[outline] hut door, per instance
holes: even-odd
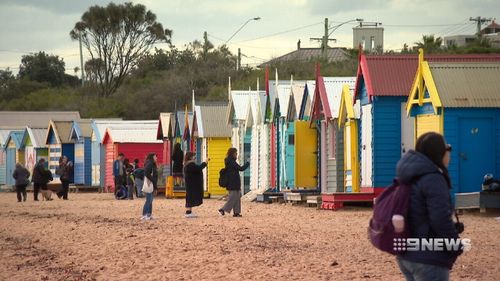
[[[75,155],[74,170],[75,184],[84,184],[84,172],[85,174],[84,165],[84,151],[85,153],[84,147],[84,143],[80,142],[79,143],[75,143]]]
[[[15,181],[12,176],[13,173],[15,168],[16,156],[16,149],[14,148],[7,148],[6,151],[6,184],[9,185],[15,185]]]
[[[295,127],[292,121],[288,126],[286,133],[286,161],[285,170],[286,168],[286,178],[285,183],[288,188],[295,188],[295,162],[294,164],[295,156]]]
[[[317,158],[318,157],[317,153],[317,130],[315,126],[311,128],[308,121],[295,121],[295,165],[296,175],[295,182],[296,186],[312,189],[317,189],[317,167],[318,163]]]
[[[454,156],[458,157],[459,165],[459,187],[457,192],[463,193],[466,192],[475,192],[480,191],[483,177],[486,173],[494,173],[495,169],[494,161],[495,161],[493,120],[488,118],[464,118],[459,120],[459,146],[457,150],[452,152],[451,161],[454,161]]]
[[[361,116],[361,125],[362,129],[361,138],[361,187],[372,187],[372,169],[373,171],[372,162],[373,158],[372,143],[373,132],[372,131],[372,104],[367,104],[362,107]]]
[[[414,142],[415,138],[414,136],[415,132],[414,123],[415,125],[414,117],[408,116],[407,117],[406,107],[406,103],[404,102],[402,103],[401,104],[401,155],[405,154],[407,151],[414,148]]]

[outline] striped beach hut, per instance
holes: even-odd
[[[231,127],[231,146],[238,150],[238,163],[243,164],[251,155],[251,127],[245,128],[246,119],[249,114],[251,97],[257,95],[259,91],[245,90],[233,90],[229,89],[229,103],[226,117],[226,121]],[[250,189],[250,172],[248,168],[242,175],[242,192],[248,192]]]
[[[175,118],[173,113],[160,113],[157,134],[157,139],[163,142],[163,157],[164,170],[163,175],[166,177],[171,175],[171,170],[172,142],[173,138],[174,122]]]
[[[92,126],[92,119],[81,119],[73,122],[72,125],[70,135],[70,141],[74,143],[74,183],[79,185],[92,186],[92,135],[93,131]],[[98,153],[100,148],[94,146],[97,151],[95,152]]]
[[[57,121],[51,120],[48,127],[45,142],[48,146],[49,152],[49,168],[54,175],[54,179],[53,183],[57,183],[60,181],[58,176],[55,174],[56,170],[59,165],[59,160],[61,156],[65,156],[74,164],[75,157],[74,144],[70,137],[71,130],[73,125],[73,121]],[[73,183],[74,179],[72,177],[69,182]]]
[[[144,121],[121,121],[124,125],[108,127],[104,135],[103,143],[106,152],[105,157],[105,165],[106,169],[105,174],[105,186],[109,188],[114,187],[113,170],[113,162],[117,157],[119,153],[124,153],[125,157],[131,160],[138,159],[140,160],[140,165],[144,167],[144,160],[148,153],[156,153],[158,158],[158,163],[163,163],[163,143],[161,140],[157,140],[158,120],[146,120]]]
[[[361,169],[361,187],[368,191],[384,187],[390,184],[395,174],[394,168],[397,162],[406,151],[414,147],[415,135],[415,130],[413,117],[407,115],[405,109],[408,97],[418,66],[418,55],[366,55],[361,51],[359,61],[355,91],[355,100],[359,99],[361,107],[360,145]],[[496,61],[500,60],[500,55],[495,54],[491,55],[439,55],[425,56],[429,62],[471,62]]]
[[[14,186],[15,182],[12,176],[13,172],[14,172],[16,163],[20,163],[24,164],[25,160],[24,152],[21,148],[21,144],[24,132],[24,131],[21,130],[17,131],[10,131],[5,143],[4,146],[6,158],[6,185]]]
[[[320,135],[318,144],[319,158],[319,186],[322,194],[351,191],[350,188],[345,189],[344,158],[344,131],[339,128],[339,122],[338,117],[340,109],[342,94],[344,85],[348,85],[353,91],[356,77],[318,77],[316,86],[317,85],[314,97],[314,102],[312,110],[312,121],[316,121],[320,129]]]
[[[452,186],[452,193],[480,192],[483,176],[487,173],[493,173],[497,178],[500,173],[500,62],[495,59],[484,62],[438,62],[424,59],[423,51],[420,50],[418,66],[409,95],[406,112],[415,118],[416,137],[430,131],[442,133],[452,148],[449,170]]]
[[[77,120],[81,117],[78,112],[47,111],[46,111],[0,111],[0,137],[1,145],[4,145],[9,133],[14,130],[19,131],[24,131],[26,127],[33,128],[45,128],[45,132],[50,119],[52,118],[56,120],[66,120],[68,121]],[[6,151],[1,152],[0,148],[0,185],[6,183],[7,176],[6,166],[1,164],[6,162]]]
[[[21,148],[24,152],[25,158],[24,162],[27,169],[32,172],[34,167],[38,161],[42,158],[46,160],[46,164],[48,169],[48,150],[47,146],[45,142],[45,138],[47,129],[45,128],[33,128],[28,127],[24,130],[23,137],[21,143]]]
[[[193,145],[191,141],[190,130],[189,128],[192,126],[193,120],[193,112],[188,112],[187,105],[185,111],[178,111],[175,113],[174,128],[174,139],[173,144],[177,143],[181,143],[181,147],[184,153],[193,150]]]
[[[5,145],[8,137],[10,133],[14,129],[7,129],[3,128],[5,129],[0,129],[0,185],[5,185],[6,183],[7,178],[6,159],[7,158],[6,153],[6,149]]]
[[[268,138],[269,134],[267,127],[264,123],[265,106],[266,104],[267,96],[265,91],[255,91],[255,94],[249,97],[249,107],[247,111],[247,116],[245,119],[245,131],[250,132],[251,135],[250,140],[250,165],[249,174],[250,172],[249,190],[262,191],[267,188],[268,166],[269,159],[262,157],[268,154],[269,149],[268,144]]]

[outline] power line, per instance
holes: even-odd
[[[251,39],[243,40],[235,43],[240,43],[257,40],[265,38],[272,37],[283,34],[288,33],[299,30],[304,29],[321,24],[322,24],[322,22],[319,22],[315,23],[299,27],[288,30],[283,31],[258,37]]]

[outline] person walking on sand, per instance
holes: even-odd
[[[41,192],[44,199],[49,201],[53,199],[51,199],[52,191],[49,190],[47,184],[53,180],[52,174],[49,170],[44,167],[46,162],[44,158],[40,158],[33,170],[32,180],[34,188],[34,200],[38,202],[38,193]]]
[[[27,197],[26,187],[28,186],[30,173],[21,163],[16,163],[15,169],[12,176],[15,180],[15,184],[18,202],[26,201]],[[38,201],[37,199],[34,201]]]
[[[451,184],[447,168],[450,160],[451,145],[447,145],[442,135],[431,132],[420,136],[416,143],[415,150],[411,150],[404,155],[397,165],[397,176],[401,182],[410,185],[411,189],[408,213],[409,237],[414,238],[427,239],[436,238],[459,239],[459,232],[452,218],[453,212],[450,195]],[[397,257],[398,264],[407,281],[413,280],[417,281],[430,280],[442,281],[449,280],[449,272],[462,250],[427,251],[407,251]]]
[[[123,153],[119,153],[117,158],[113,163],[113,168],[114,186],[115,184],[114,191],[114,192],[115,197],[117,193],[123,184],[124,175],[125,175],[124,167],[123,163],[124,159],[124,155]]]
[[[133,200],[134,188],[133,168],[133,166],[134,165],[130,164],[129,159],[125,159],[124,162],[125,173],[124,182],[127,188],[127,199],[129,200]]]
[[[184,179],[186,190],[186,201],[185,205],[186,209],[185,216],[188,218],[193,218],[197,216],[192,213],[192,208],[203,204],[203,195],[204,191],[203,182],[203,169],[206,168],[208,163],[211,159],[207,159],[207,162],[204,162],[199,165],[195,163],[195,153],[191,152],[187,152],[184,158],[185,159],[184,166]]]
[[[236,162],[237,158],[237,148],[229,148],[227,155],[225,159],[225,165],[227,181],[227,190],[229,191],[229,195],[227,201],[223,207],[218,210],[220,214],[224,216],[226,212],[229,213],[233,210],[233,217],[241,217],[241,181],[240,177],[239,172],[246,170],[250,164],[248,161],[242,166],[241,166]]]
[[[73,165],[71,161],[68,161],[68,157],[66,156],[62,156],[59,160],[59,166],[57,170],[56,169],[56,173],[60,178],[60,180],[62,185],[62,189],[57,194],[58,198],[65,200],[68,200],[69,186],[69,185],[71,178],[72,173]]]
[[[180,143],[176,143],[174,147],[174,151],[172,157],[173,165],[172,170],[172,174],[174,178],[174,186],[180,186],[182,182],[183,172],[183,166],[184,156],[183,152],[181,148],[181,144]]]
[[[153,219],[152,214],[152,210],[153,196],[157,189],[158,172],[157,169],[157,155],[154,153],[149,153],[146,160],[144,171],[144,175],[153,185],[153,192],[145,192],[146,199],[144,204],[142,217],[141,219],[145,220],[149,220]]]

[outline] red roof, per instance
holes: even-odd
[[[364,78],[368,96],[371,100],[371,96],[408,96],[418,67],[418,55],[366,55],[362,53],[359,58],[358,72],[356,81],[355,96],[357,96],[360,89],[360,81]],[[481,54],[451,55],[428,55],[423,58],[431,62],[500,62],[500,54]]]

